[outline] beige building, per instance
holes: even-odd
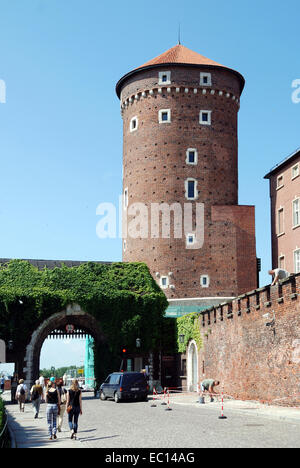
[[[300,147],[298,150],[276,166],[264,177],[270,181],[271,213],[272,239],[272,260],[273,268],[281,267],[287,270],[291,273],[300,273]]]

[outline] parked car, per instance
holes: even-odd
[[[109,398],[113,398],[117,404],[118,403],[123,400],[136,400],[147,401],[149,388],[146,378],[144,374],[139,372],[116,372],[109,375],[105,381],[100,387],[100,399],[103,401]]]

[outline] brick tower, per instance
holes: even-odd
[[[238,206],[238,150],[237,117],[245,81],[239,73],[204,57],[179,44],[161,55],[128,73],[119,80],[116,87],[117,94],[121,101],[124,145],[123,180],[124,195],[123,216],[127,226],[123,234],[123,261],[142,261],[147,263],[153,276],[165,291],[170,303],[169,315],[179,315],[214,305],[256,288],[257,279],[254,206]],[[173,211],[170,235],[162,230],[168,218],[160,216],[159,236],[152,223],[158,218],[151,218],[152,207],[159,204],[169,208],[174,204],[184,212],[186,204],[192,205],[194,223],[188,232],[183,229],[180,238],[174,231]],[[128,226],[143,215],[147,221],[146,212],[130,210],[139,202],[148,208],[148,228],[139,237],[127,235]],[[196,205],[200,206],[203,232],[201,242],[196,227]]]

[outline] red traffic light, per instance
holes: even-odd
[[[123,353],[127,353],[125,352],[128,350],[124,349],[122,351]]]

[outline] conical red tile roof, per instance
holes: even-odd
[[[240,80],[241,84],[241,93],[244,87],[245,81],[242,75],[238,72],[220,64],[196,52],[195,52],[180,44],[178,44],[160,55],[128,73],[119,80],[116,86],[116,90],[118,97],[120,97],[121,89],[125,80],[141,70],[150,67],[159,67],[160,65],[167,64],[194,65],[198,66],[219,67],[230,71],[237,75]]]
[[[224,66],[202,55],[195,52],[180,44],[178,44],[155,58],[149,61],[140,67],[141,68],[153,65],[157,65],[166,63],[170,64],[173,63],[203,65],[219,66],[223,67]]]

